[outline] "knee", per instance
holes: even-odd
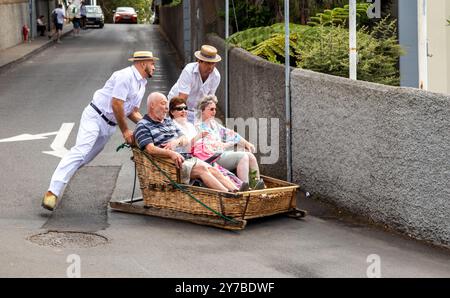
[[[248,151],[246,155],[251,162],[255,162],[257,161],[256,158],[253,153],[249,152]]]
[[[247,154],[243,155],[239,162],[240,163],[248,163],[249,161],[249,156],[250,155]]]
[[[195,164],[197,165],[195,166],[198,172],[201,174],[207,173],[208,171],[209,166],[206,164],[202,162],[202,163]]]

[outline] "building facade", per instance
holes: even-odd
[[[450,17],[450,1],[446,0],[398,0],[399,41],[408,53],[400,59],[401,86],[421,88],[429,91],[450,94],[450,26],[447,25],[447,21]]]
[[[59,2],[63,3],[63,1],[51,0],[0,0],[0,51],[16,45],[22,42],[22,26],[27,25],[31,30],[31,38],[36,37],[36,17],[43,14],[48,28],[50,24],[50,17],[51,12]]]

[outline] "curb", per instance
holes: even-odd
[[[0,71],[2,71],[12,67],[28,59],[37,54],[53,45],[54,43],[52,40],[48,40],[48,41],[38,48],[35,49],[21,57],[0,66]],[[69,34],[74,30],[70,29],[62,34],[61,37],[63,37]]]

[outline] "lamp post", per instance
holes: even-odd
[[[229,116],[229,105],[228,84],[228,48],[229,28],[229,0],[226,0],[225,3],[226,8],[225,11],[225,83],[225,124],[227,124]]]
[[[285,111],[286,143],[286,151],[287,173],[287,179],[290,183],[292,180],[292,163],[291,140],[291,111],[290,88],[290,50],[289,43],[290,39],[289,16],[289,0],[284,0],[285,29]]]
[[[427,29],[428,31],[427,24],[427,0],[418,0],[418,27],[419,25],[418,31],[419,37],[418,35],[419,45],[418,51],[419,61],[419,88],[424,90],[428,90],[428,34]]]
[[[349,75],[351,80],[357,80],[357,46],[356,23],[356,0],[349,0],[349,50],[350,48],[349,55]]]

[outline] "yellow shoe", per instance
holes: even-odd
[[[46,209],[52,211],[53,211],[56,206],[57,200],[57,196],[55,196],[52,192],[48,191],[46,191],[48,192],[44,195],[41,206]]]

